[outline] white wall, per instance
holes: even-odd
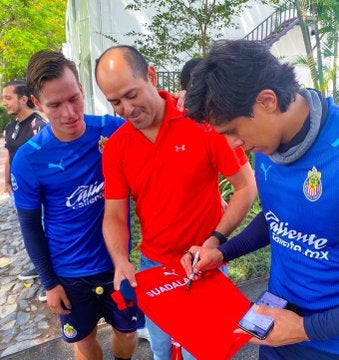
[[[95,61],[103,51],[114,44],[111,40],[105,38],[102,34],[110,35],[117,39],[120,44],[132,45],[132,40],[123,34],[133,29],[138,32],[145,32],[143,24],[148,21],[151,15],[144,12],[132,13],[125,10],[126,4],[133,0],[69,0],[67,5],[66,22],[67,43],[64,47],[64,54],[75,61],[79,69],[81,80],[83,84],[86,96],[86,112],[98,114],[112,113],[112,109],[97,86],[94,77]],[[257,1],[250,1],[251,8],[246,9],[240,17],[235,18],[235,22],[239,25],[239,29],[225,29],[225,38],[236,39],[244,37],[273,12],[273,8],[262,4]],[[305,53],[304,47],[299,27],[296,27],[272,46],[272,53],[288,62],[295,59],[296,55]],[[303,84],[311,86],[309,71],[303,67],[298,67],[297,76]]]
[[[273,44],[271,50],[272,54],[281,59],[281,61],[286,62],[293,64],[296,64],[298,56],[306,56],[306,52],[304,44],[300,27],[296,26],[291,30],[276,43]],[[304,85],[306,87],[312,87],[313,85],[310,72],[308,67],[301,65],[295,65],[295,70],[297,78],[300,84]]]

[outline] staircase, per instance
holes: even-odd
[[[272,46],[273,43],[277,41],[295,26],[299,24],[299,20],[297,14],[297,10],[291,2],[280,7],[253,30],[243,38],[249,40],[256,40],[265,42],[268,46]]]

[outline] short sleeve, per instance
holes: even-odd
[[[120,146],[116,140],[114,134],[108,141],[104,147],[102,160],[103,166],[103,170],[105,181],[105,199],[121,199],[128,198],[129,194],[129,187],[126,179],[124,175],[123,167],[122,154],[122,146]]]
[[[242,148],[233,149],[225,136],[218,133],[208,124],[204,124],[204,129],[205,137],[208,149],[213,162],[217,168],[224,176],[228,177],[233,175],[237,173],[244,164],[248,162],[247,156]]]
[[[32,168],[28,160],[28,156],[24,156],[24,147],[21,147],[16,154],[13,160],[11,168],[11,179],[13,187],[16,207],[24,209],[36,209],[41,208],[41,192],[40,185],[35,174],[35,172]]]

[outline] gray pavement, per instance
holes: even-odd
[[[38,278],[25,282],[17,280],[17,275],[31,266],[26,252],[24,248],[15,210],[8,195],[4,193],[4,161],[3,138],[0,138],[0,355],[0,359],[59,360],[68,360],[75,359],[72,348],[61,339],[60,334],[58,317],[50,311],[48,304],[37,301],[37,295],[40,284]],[[267,279],[258,279],[239,285],[252,301],[267,287]],[[113,359],[110,349],[111,329],[105,323],[99,326],[99,338],[104,350],[104,360]],[[140,339],[138,348],[133,357],[134,360],[149,360],[153,359],[148,341]],[[257,346],[249,344],[244,347],[234,356],[234,360],[251,360],[257,359]],[[218,344],[211,344],[212,347]]]

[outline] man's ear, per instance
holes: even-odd
[[[266,111],[272,112],[279,108],[278,99],[276,94],[273,90],[269,89],[264,89],[259,92],[259,93],[256,98],[256,103],[260,106]]]
[[[33,95],[31,95],[31,99],[36,109],[37,109],[42,112],[43,112],[42,107],[37,98]]]
[[[79,88],[81,93],[83,97],[83,99],[85,99],[85,95],[84,88],[82,84],[82,83],[79,82]]]
[[[29,99],[26,95],[24,95],[19,98],[20,100],[23,104],[27,104],[27,103]]]
[[[156,87],[157,85],[157,74],[156,70],[154,66],[150,65],[148,68],[148,77],[152,84]]]

